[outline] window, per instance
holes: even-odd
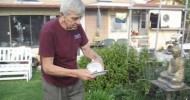
[[[128,22],[122,23],[117,23],[115,20],[115,15],[112,15],[111,18],[111,32],[119,32],[117,31],[122,32],[126,32],[127,30],[127,24],[126,23]]]
[[[169,11],[169,10],[167,11],[163,10],[165,11],[161,11],[160,14],[160,18],[159,25],[158,27],[164,30],[164,29],[175,30],[181,30],[181,23],[182,15],[182,11]],[[157,28],[158,20],[159,15],[158,12],[154,11],[156,12],[152,13],[154,12],[150,13],[151,28]],[[180,20],[175,20],[178,19]]]
[[[39,34],[42,26],[44,22],[51,20],[52,18],[59,17],[57,16],[52,16],[34,15],[14,15],[12,16],[0,16],[0,47],[6,47],[13,46],[11,47],[24,46],[30,46],[35,47],[39,45]],[[10,22],[9,24],[9,20],[10,18]],[[10,30],[9,28],[10,25]]]
[[[11,33],[13,46],[20,46],[22,45],[27,46],[31,46],[38,45],[38,43],[39,33],[43,23],[43,16],[32,16],[26,15],[23,15],[19,16],[11,16],[11,29],[12,35]]]
[[[150,15],[151,27],[152,28],[157,28],[158,16],[158,14],[151,13]]]

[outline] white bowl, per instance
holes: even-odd
[[[103,69],[100,63],[89,63],[87,66],[87,68],[90,72],[91,70],[91,73],[98,72],[102,71]]]

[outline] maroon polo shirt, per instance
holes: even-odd
[[[81,25],[79,26],[77,30],[69,31],[68,31],[61,27],[60,23],[59,22],[59,18],[57,18],[45,23],[41,30],[40,36],[40,40],[39,53],[40,57],[53,57],[54,59],[53,64],[55,65],[69,69],[77,69],[77,52],[80,46],[84,46],[88,41],[87,37]],[[71,85],[77,82],[78,80],[78,78],[70,77],[60,77],[49,75],[44,73],[43,68],[44,67],[42,64],[42,76],[48,83],[53,84],[60,87],[63,87]]]

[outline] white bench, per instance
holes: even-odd
[[[31,79],[32,77],[32,61],[31,48],[25,47],[0,47],[0,80],[9,80],[22,79],[26,79],[27,81]]]

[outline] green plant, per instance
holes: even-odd
[[[87,91],[104,90],[108,89],[113,88],[119,84],[124,85],[126,85],[130,83],[135,83],[138,79],[142,79],[143,77],[143,72],[144,74],[146,67],[147,69],[147,63],[149,60],[148,52],[146,48],[141,51],[143,52],[139,53],[134,49],[132,48],[131,47],[127,53],[127,49],[128,50],[126,45],[122,44],[117,44],[116,42],[116,44],[110,47],[107,47],[100,49],[95,48],[94,50],[102,57],[104,61],[105,69],[109,70],[109,72],[105,75],[96,77],[96,79],[88,81],[84,81],[84,86]],[[79,59],[79,64],[80,68],[85,68],[86,66],[90,61],[84,57],[81,57],[80,61]]]
[[[102,76],[98,76],[96,79],[88,81],[84,81],[84,85],[86,90],[99,90],[99,89],[103,90],[107,88],[113,88],[115,85],[120,84],[125,84],[128,80],[128,74],[127,69],[128,71],[127,63],[126,58],[127,60],[127,50],[126,46],[122,45],[114,45],[114,46],[102,48],[103,49],[94,49],[104,60],[105,69],[109,70],[109,72],[107,74]],[[90,61],[84,57],[81,57],[80,61],[79,59],[79,65],[81,68],[85,68],[86,66]]]
[[[110,94],[113,94],[114,96],[114,100],[146,100],[146,95],[142,93],[138,87],[141,87],[141,89],[144,88],[140,83],[131,83],[127,85],[122,86],[124,85],[119,84],[113,88],[109,90],[108,90]]]
[[[85,95],[85,100],[114,100],[112,95],[111,95],[106,92],[101,90],[97,90],[97,91],[90,92],[86,92]]]
[[[120,84],[118,84],[118,85],[113,88],[112,88],[109,90],[108,90],[110,94],[113,94],[114,96],[114,100],[136,100],[134,99],[136,94],[136,90],[133,90],[133,88],[127,88],[127,87]]]
[[[184,59],[185,63],[184,65],[185,71],[184,70],[185,77],[184,82],[189,85],[190,85],[190,77],[189,79],[190,75],[190,66],[189,68],[190,64],[189,61],[189,57],[185,57]]]

